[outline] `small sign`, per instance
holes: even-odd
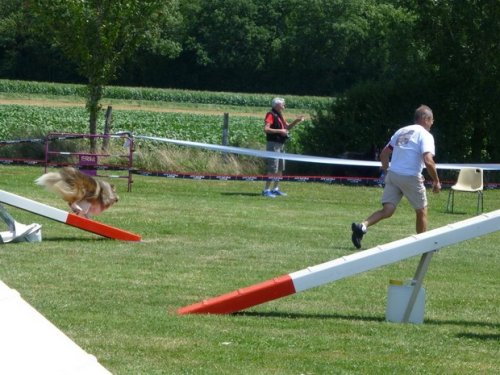
[[[79,155],[79,166],[85,168],[80,168],[81,172],[91,176],[96,176],[97,174],[96,166],[98,162],[98,158],[97,155],[87,154],[83,154]],[[90,167],[94,167],[95,168],[90,168]]]

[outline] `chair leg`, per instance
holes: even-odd
[[[483,200],[483,195],[482,191],[478,191],[477,209],[477,214],[482,213],[484,209]],[[479,211],[479,210],[481,206],[481,211]]]
[[[447,207],[446,212],[449,213],[449,212],[453,213],[454,199],[454,190],[450,188],[448,196]],[[450,200],[451,202],[451,212],[450,209]]]

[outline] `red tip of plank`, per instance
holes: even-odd
[[[198,313],[227,314],[239,311],[252,306],[290,295],[295,293],[295,288],[292,280],[289,275],[284,275],[264,282],[204,301],[178,309],[177,313],[181,315]]]
[[[141,236],[121,229],[117,228],[83,217],[77,215],[73,213],[69,213],[66,222],[66,224],[109,238],[126,241],[141,241]]]

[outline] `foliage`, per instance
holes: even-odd
[[[435,252],[424,282],[427,294],[424,325],[385,323],[387,288],[390,279],[411,279],[418,264],[418,257],[386,266],[254,307],[236,315],[176,315],[178,308],[354,253],[350,238],[350,223],[376,208],[381,192],[379,188],[358,188],[326,184],[286,183],[281,187],[289,193],[287,198],[270,200],[259,196],[263,184],[256,182],[179,180],[134,176],[133,192],[125,193],[125,183],[116,181],[121,201],[98,217],[98,221],[140,234],[144,240],[139,243],[113,241],[10,207],[9,212],[21,223],[42,223],[43,242],[36,244],[24,243],[0,245],[0,274],[2,280],[113,374],[358,374],[500,374],[498,355],[499,299],[498,276],[500,231]],[[65,210],[68,206],[55,195],[33,185],[33,180],[43,172],[43,168],[0,166],[2,189]],[[380,223],[364,238],[363,244],[368,248],[404,238],[414,233],[414,211],[404,201],[393,218]],[[445,214],[446,194],[430,197],[429,218],[432,230],[475,215],[475,198],[462,207],[464,214]],[[489,209],[500,208],[500,190],[490,190],[485,197]]]
[[[356,82],[386,69],[386,51],[398,48],[398,42],[391,37],[399,35],[400,23],[409,15],[404,10],[390,5],[390,1],[355,0],[351,1],[325,0],[306,1],[302,0],[244,1],[240,0],[194,1],[182,1],[181,10],[186,20],[186,39],[181,57],[183,63],[193,67],[189,70],[198,84],[227,91],[235,86],[260,91],[269,87],[276,91],[309,93],[332,95],[342,91]]]
[[[213,144],[221,144],[223,116],[217,115],[150,111],[114,110],[113,133],[119,131],[128,131],[136,135],[151,136]],[[263,174],[263,164],[261,159],[241,156],[234,158],[232,156],[193,151],[184,147],[178,148],[167,143],[135,139],[135,150],[136,148],[134,167],[152,170],[175,170],[189,172],[248,174]],[[42,140],[51,132],[87,134],[86,123],[86,113],[83,108],[73,107],[56,108],[32,106],[8,105],[0,105],[0,140],[7,140],[36,138]],[[264,149],[265,141],[261,117],[229,115],[229,146]],[[0,147],[0,157],[37,159],[42,161],[45,156],[43,142],[37,143],[19,143]],[[288,152],[301,153],[301,135],[307,125],[307,122],[294,130],[293,136],[287,147]],[[70,151],[68,142],[64,142],[56,148],[61,151]]]
[[[136,135],[143,135],[214,144],[222,144],[222,134],[223,116],[210,114],[163,112],[143,110],[139,111],[114,109],[113,132],[124,131],[129,131]],[[0,140],[8,140],[30,138],[42,138],[52,132],[62,132],[86,134],[86,113],[83,108],[73,107],[52,108],[47,107],[12,105],[0,105]],[[229,146],[263,149],[265,145],[262,121],[263,115],[257,117],[232,115],[229,111]],[[294,130],[293,136],[288,147],[289,152],[301,152],[301,134],[309,121],[307,122]],[[152,147],[151,142],[142,143],[138,142],[139,147]],[[24,157],[35,156],[31,153],[21,155]],[[5,148],[3,155],[10,150]],[[40,151],[36,148],[38,156]],[[159,145],[154,145],[155,150]],[[16,150],[21,146],[15,146]],[[17,150],[16,155],[21,151]]]
[[[426,80],[436,91],[429,93],[439,105],[437,113],[439,123],[443,125],[440,135],[441,141],[445,142],[446,158],[451,161],[500,161],[500,133],[498,125],[500,118],[500,107],[497,102],[500,95],[500,44],[493,38],[500,33],[500,24],[497,19],[500,12],[500,2],[485,0],[469,0],[458,3],[450,0],[425,3],[415,9],[419,15],[418,30],[424,43],[428,46],[429,52],[426,62],[429,67],[430,73]]]
[[[269,52],[264,46],[269,45],[272,41],[274,26],[269,27],[275,20],[262,6],[263,2],[240,0],[216,0],[208,2],[204,1],[183,2],[183,9],[187,19],[186,25],[188,37],[186,44],[195,53],[197,61],[201,66],[216,66],[222,69],[237,67],[242,70],[251,69],[261,70],[268,58]]]
[[[262,158],[243,157],[236,155],[217,152],[212,152],[201,149],[188,148],[169,144],[147,141],[136,142],[138,145],[134,154],[134,168],[147,171],[154,171],[178,173],[193,173],[211,175],[259,175],[264,173],[265,162]]]
[[[178,57],[172,61],[169,54],[164,58],[157,50],[140,47],[127,59],[124,73],[118,77],[121,84],[139,86],[187,87],[214,90],[258,92],[278,92],[332,95],[343,90],[376,70],[383,68],[386,46],[383,35],[387,32],[385,14],[390,7],[390,1],[354,0],[349,2],[334,0],[270,0],[219,0],[215,1],[179,0],[181,16],[175,17],[171,12],[164,12],[155,17],[147,17],[149,9],[139,11],[146,23],[156,23],[152,33],[135,33],[136,22],[120,29],[120,24],[127,19],[127,10],[138,4],[145,7],[158,1],[139,2],[128,0],[99,2],[101,7],[93,9],[94,2],[30,0],[36,7],[43,3],[40,14],[24,7],[24,0],[0,0],[0,7],[6,8],[4,15],[0,15],[0,24],[5,23],[4,33],[0,26],[0,52],[9,55],[2,72],[8,77],[15,78],[46,80],[82,80],[81,76],[71,72],[76,62],[82,74],[81,64],[89,57],[84,51],[102,44],[102,56],[96,55],[94,67],[115,68],[102,59],[119,37],[123,42],[118,48],[130,45],[129,41],[138,35],[157,45],[162,40],[167,47],[183,48]],[[41,37],[54,27],[67,45],[48,43]],[[103,24],[102,38],[96,38],[103,15],[112,19],[114,23]],[[35,30],[29,25],[46,22],[49,29]],[[90,19],[88,30],[82,29],[84,19]],[[62,50],[66,53],[66,58],[60,55]],[[120,52],[115,57],[120,61]],[[88,77],[88,70],[82,76]]]
[[[356,0],[352,1],[325,0],[307,1],[294,0],[287,2],[285,16],[287,24],[275,56],[275,62],[279,64],[288,80],[299,82],[304,86],[309,85],[305,80],[314,82],[320,92],[342,92],[358,82],[386,73],[390,67],[388,63],[389,57],[396,53],[403,53],[400,48],[406,26],[411,19],[407,11],[383,1]]]
[[[86,104],[90,114],[89,125],[89,134],[97,134],[97,119],[103,87],[115,77],[117,69],[127,58],[141,47],[151,46],[159,53],[165,55],[175,55],[178,51],[178,45],[171,39],[172,27],[176,19],[175,7],[176,1],[143,0],[65,1],[30,0],[27,5],[34,16],[36,29],[51,42],[55,43],[69,60],[77,64],[79,72],[88,80],[88,94]]]
[[[306,134],[303,139],[305,152],[328,156],[338,156],[347,152],[357,152],[361,154],[370,155],[369,159],[373,159],[374,150],[381,150],[389,140],[390,135],[402,125],[410,124],[413,120],[413,112],[415,108],[411,107],[412,103],[424,102],[425,96],[420,90],[407,91],[408,87],[389,81],[380,82],[368,81],[351,89],[346,95],[336,100],[328,110],[318,112]],[[393,104],[400,102],[402,97],[405,101],[398,106]],[[379,94],[384,90],[384,95]]]
[[[215,144],[220,144],[222,136],[222,116],[181,113],[170,113],[123,110],[114,110],[114,117],[113,126],[115,131],[129,131],[139,135],[147,135]],[[86,113],[84,109],[75,107],[58,108],[10,105],[0,106],[0,139],[9,140],[15,134],[22,134],[26,137],[53,132],[86,133]],[[229,140],[231,145],[238,146],[263,143],[263,138],[261,121],[247,116],[230,116],[230,125]]]
[[[309,154],[337,155],[350,151],[362,153],[384,146],[391,131],[411,120],[412,109],[424,102],[434,109],[436,120],[433,130],[437,143],[437,159],[442,162],[495,161],[500,160],[500,129],[499,82],[500,46],[498,42],[500,2],[487,0],[441,1],[385,0],[313,0],[219,0],[213,1],[179,0],[179,23],[171,24],[170,12],[165,17],[161,36],[176,34],[168,40],[177,42],[179,55],[174,60],[142,47],[131,53],[124,63],[124,70],[113,83],[140,86],[188,87],[200,89],[234,91],[231,95],[210,99],[218,102],[251,103],[255,105],[257,101],[241,92],[307,93],[314,95],[343,95],[342,99],[325,111],[311,104],[318,112],[315,123],[307,137],[305,147]],[[61,56],[60,45],[46,43],[33,29],[37,16],[36,12],[23,12],[25,0],[0,0],[0,74],[5,77],[26,78],[36,77],[51,81],[53,77],[77,81],[68,71],[74,70],[68,59]],[[171,93],[152,89],[131,89],[133,93],[115,93],[119,95],[169,100]],[[206,95],[199,91],[187,93],[184,100],[203,101]],[[60,5],[68,8],[75,2],[46,2],[53,8]],[[123,0],[115,4],[129,4]],[[68,40],[75,36],[68,32]],[[152,41],[165,39],[153,37]]]
[[[134,87],[106,86],[103,91],[103,98],[130,100],[166,102],[223,105],[245,107],[269,107],[272,99],[277,94],[260,94],[202,91]],[[84,85],[7,80],[0,79],[0,93],[36,94],[45,95],[85,97],[85,89]],[[331,103],[332,99],[327,97],[286,95],[287,108],[310,110],[317,110],[324,109]]]
[[[260,149],[264,148],[265,138],[263,132],[262,120],[265,112],[269,108],[266,95],[250,94],[235,95],[228,93],[192,92],[181,90],[142,89],[138,88],[108,87],[106,91],[110,97],[136,99],[147,97],[149,101],[139,100],[141,111],[136,110],[114,109],[112,132],[121,131],[129,131],[136,135],[145,135],[213,144],[220,144],[222,140],[222,110],[205,113],[176,111],[167,112],[157,111],[161,102],[152,99],[179,100],[176,107],[182,107],[183,103],[194,101],[198,103],[226,104],[224,111],[229,114],[229,145],[233,146]],[[83,108],[76,107],[77,101],[74,107],[49,107],[17,105],[0,105],[0,139],[5,140],[32,138],[44,138],[48,133],[55,132],[86,133],[86,114]],[[161,170],[175,170],[179,164],[183,164],[182,171],[221,171],[252,174],[263,173],[261,159],[239,157],[234,162],[230,156],[220,160],[220,156],[208,155],[201,153],[195,154],[189,150],[177,151],[172,147],[164,147],[166,143],[136,141],[136,159],[133,166],[140,168],[151,168]],[[44,98],[46,94],[49,98],[63,100],[80,94],[82,85],[53,84],[17,81],[0,80],[0,90],[7,97],[23,98],[32,95]],[[0,156],[10,157],[44,159],[43,144],[22,143],[0,148]],[[306,119],[306,123],[294,129],[292,138],[287,145],[287,152],[302,153],[301,141],[302,135],[309,123]],[[291,97],[291,102],[297,106],[306,106],[313,105],[318,108],[324,107],[330,99],[317,97]],[[232,111],[240,112],[244,108],[251,109],[250,104],[265,104],[266,108],[253,107],[254,114],[250,113],[243,115],[233,114]],[[243,106],[233,105],[242,102]]]
[[[399,127],[410,123],[415,108],[422,103],[429,105],[434,111],[436,121],[432,131],[435,135],[437,147],[437,160],[441,162],[483,162],[496,161],[500,159],[498,126],[494,125],[500,120],[500,107],[496,104],[500,93],[499,78],[500,52],[498,43],[492,44],[491,36],[500,33],[497,17],[500,2],[472,1],[457,3],[452,1],[424,2],[425,6],[405,4],[414,11],[407,26],[408,30],[407,44],[400,46],[405,53],[394,51],[394,55],[389,55],[387,73],[372,78],[351,88],[326,111],[319,113],[309,135],[305,139],[307,151],[325,155],[340,154],[345,151],[365,152],[373,145],[383,147],[388,140],[388,136]]]
[[[72,96],[85,98],[86,93],[85,86],[80,84],[69,84],[42,82],[31,81],[13,80],[0,79],[0,92],[4,93],[13,94],[33,95],[34,94],[60,96]]]

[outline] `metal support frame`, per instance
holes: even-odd
[[[454,190],[450,188],[448,196],[446,212],[449,213],[453,213],[454,211],[454,196],[455,190]],[[483,192],[480,190],[476,192],[477,194],[477,201],[476,214],[482,213],[484,210],[484,205]]]
[[[101,177],[114,177],[127,179],[127,190],[129,193],[132,189],[133,178],[132,177],[134,145],[134,140],[132,135],[126,132],[114,134],[84,134],[62,133],[49,133],[46,138],[45,143],[45,172],[47,172],[49,166],[62,166],[74,164],[77,168],[90,175]],[[92,154],[86,151],[78,152],[63,152],[49,149],[51,142],[56,140],[77,139],[101,139],[107,143],[111,138],[124,139],[124,147],[129,152],[122,154],[109,154],[105,152]],[[99,164],[99,158],[115,157],[126,160],[125,165],[111,165]],[[53,155],[57,155],[62,156],[79,158],[79,162],[71,163],[71,158],[67,163],[50,162],[49,158]],[[121,176],[97,174],[97,171],[103,169],[128,171],[126,176]]]
[[[430,251],[422,255],[418,266],[414,276],[413,290],[408,302],[402,321],[404,323],[408,323],[411,314],[413,310],[414,306],[422,285],[424,278],[429,266],[429,264],[435,251]]]

